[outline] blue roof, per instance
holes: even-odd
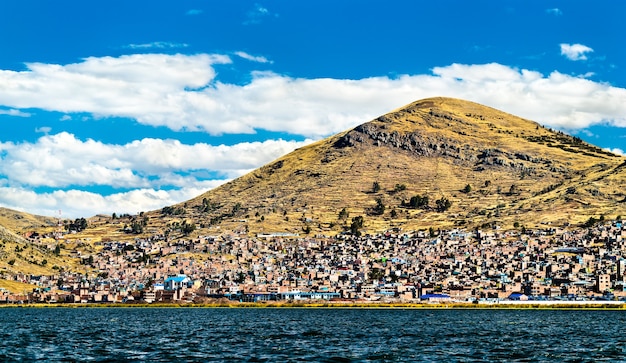
[[[170,281],[177,282],[184,282],[185,279],[187,279],[187,276],[183,275],[174,277],[169,277],[164,281],[166,282]]]
[[[426,294],[421,296],[422,299],[435,298],[450,298],[450,296],[446,294],[438,294],[434,293],[436,294]]]

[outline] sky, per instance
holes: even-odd
[[[71,218],[150,211],[188,200],[309,143],[356,126],[419,99],[440,96],[460,98],[484,104],[566,132],[621,155],[626,151],[626,49],[624,45],[626,2],[609,0],[586,1],[566,0],[421,1],[195,0],[2,0],[0,4],[0,206],[41,215]]]

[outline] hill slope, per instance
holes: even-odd
[[[4,272],[11,274],[19,272],[29,274],[54,274],[52,266],[64,266],[68,264],[68,259],[61,256],[56,256],[47,246],[46,242],[37,243],[33,243],[21,236],[27,232],[37,231],[41,233],[48,231],[52,231],[56,229],[57,220],[53,218],[32,215],[30,214],[0,207],[0,285],[2,285],[1,277]]]
[[[233,181],[180,205],[149,213],[150,226],[162,229],[187,222],[209,231],[217,227],[248,232],[336,233],[345,229],[353,216],[364,216],[365,230],[383,230],[391,227],[416,228],[461,226],[514,225],[533,226],[540,223],[580,223],[592,216],[615,216],[624,212],[625,195],[621,187],[626,179],[624,159],[574,137],[547,129],[538,124],[476,103],[451,98],[432,98],[415,102],[355,128],[302,148]],[[417,208],[407,206],[415,196],[428,197],[428,205]],[[450,208],[442,212],[445,199],[452,203]],[[344,207],[349,218],[338,218]],[[442,207],[438,210],[436,200],[442,201]]]

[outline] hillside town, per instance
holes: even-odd
[[[359,236],[350,235],[305,237],[287,233],[269,233],[251,237],[228,233],[171,242],[162,234],[129,242],[98,242],[98,252],[87,255],[78,251],[68,251],[70,257],[76,258],[89,267],[89,274],[80,274],[61,270],[55,275],[46,276],[2,273],[0,278],[36,285],[33,290],[17,294],[4,290],[0,291],[0,304],[36,303],[153,303],[157,302],[200,303],[224,299],[246,302],[273,301],[344,301],[431,302],[453,301],[466,302],[497,301],[626,301],[626,226],[617,220],[597,223],[593,227],[566,229],[550,227],[507,231],[498,229],[466,231],[461,229],[418,231],[391,230],[382,234]]]

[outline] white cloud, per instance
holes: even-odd
[[[145,125],[203,131],[214,134],[250,132],[260,129],[318,138],[348,129],[418,99],[436,96],[447,96],[471,100],[557,128],[575,130],[602,123],[626,128],[626,89],[588,79],[591,75],[568,75],[555,71],[547,75],[494,63],[477,65],[455,64],[433,68],[430,74],[375,77],[355,80],[322,78],[316,79],[294,78],[270,72],[253,72],[251,81],[243,86],[216,81],[215,65],[231,63],[231,58],[221,55],[192,55],[137,54],[119,57],[88,58],[79,63],[64,65],[33,63],[23,72],[0,70],[0,105],[16,116],[23,109],[41,109],[65,113],[63,121],[88,115],[86,122],[102,117],[129,117]],[[144,139],[124,144],[107,144],[93,140],[80,140],[71,134],[63,132],[53,135],[44,135],[33,143],[0,142],[0,204],[40,213],[45,210],[73,210],[76,216],[85,216],[103,212],[129,212],[154,209],[190,198],[225,180],[236,177],[306,143],[278,140],[231,145],[183,144],[176,140]],[[104,196],[76,189],[88,189],[96,184],[120,189],[120,193]],[[39,193],[26,189],[40,187],[72,190]],[[242,52],[237,57],[255,57]]]
[[[63,132],[58,134],[42,136],[36,143],[0,143],[0,175],[6,175],[13,185],[62,188],[72,186],[84,186],[105,185],[117,188],[155,188],[165,186],[181,187],[197,182],[198,178],[194,176],[184,179],[175,174],[179,172],[188,173],[200,170],[213,173],[221,178],[232,178],[271,161],[299,147],[306,145],[310,140],[301,142],[278,140],[268,140],[261,142],[241,143],[229,146],[223,145],[214,146],[202,143],[187,145],[176,140],[144,139],[121,145],[106,144],[92,140],[83,141],[68,133]]]
[[[189,45],[185,43],[181,43],[165,42],[157,41],[155,42],[139,44],[130,44],[124,47],[126,48],[133,49],[164,49],[181,48],[185,48],[189,46]]]
[[[430,75],[403,75],[395,78],[377,77],[356,80],[340,79],[306,79],[289,77],[269,72],[254,72],[251,82],[244,85],[227,84],[215,80],[214,64],[230,63],[230,58],[219,55],[178,55],[145,54],[118,57],[88,58],[83,62],[69,65],[29,64],[29,71],[0,71],[0,105],[13,108],[37,108],[68,113],[90,113],[95,117],[128,117],[146,125],[167,127],[173,130],[198,130],[213,134],[234,133],[252,133],[259,129],[317,137],[329,135],[357,125],[405,104],[424,97],[447,96],[469,99],[552,126],[573,129],[604,122],[626,127],[626,90],[580,77],[554,72],[546,76],[537,72],[509,67],[495,63],[479,65],[454,64],[443,67],[435,67]]]
[[[273,63],[273,62],[262,56],[254,56],[249,54],[245,52],[240,51],[235,53],[235,55],[247,60],[260,63]]]
[[[144,211],[154,210],[186,200],[193,198],[227,181],[224,180],[211,180],[213,181],[200,182],[182,189],[172,190],[138,189],[105,196],[96,193],[72,189],[67,191],[60,190],[48,193],[37,193],[28,189],[12,187],[0,187],[0,204],[8,208],[23,211],[39,215],[56,216],[61,209],[64,218],[71,218],[86,217],[102,213],[110,214],[115,213],[129,213],[134,214]]]
[[[203,10],[197,9],[191,9],[186,12],[186,15],[199,15],[203,13]]]
[[[35,129],[35,132],[38,133],[42,133],[47,134],[51,132],[51,127],[45,126],[41,127],[39,127]]]
[[[561,54],[570,60],[576,61],[581,60],[587,60],[586,52],[587,53],[593,52],[593,49],[587,46],[580,44],[569,44],[564,43],[560,44]]]
[[[19,110],[15,109],[7,109],[9,110],[0,109],[0,115],[5,115],[17,117],[29,117],[32,115],[29,113],[23,112]]]

